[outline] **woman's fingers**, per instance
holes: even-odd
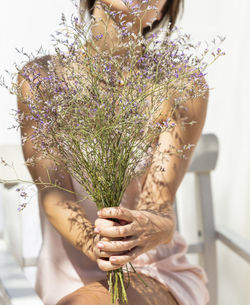
[[[101,240],[101,241],[97,243],[97,246],[100,250],[108,252],[116,252],[117,255],[117,252],[126,251],[131,249],[138,245],[138,238],[133,237],[133,238],[126,239],[117,241],[109,241]]]
[[[98,267],[103,271],[108,271],[117,269],[121,267],[125,264],[133,260],[139,255],[140,255],[141,248],[140,247],[136,247],[131,250],[126,252],[121,255],[117,255],[109,257],[109,260],[100,258],[98,259],[97,260]]]
[[[100,250],[98,250],[98,254],[99,258],[108,258],[112,256],[119,255],[123,255],[123,251],[116,252],[112,252]]]
[[[103,236],[111,238],[118,238],[131,236],[136,235],[141,232],[141,228],[139,228],[133,221],[132,223],[125,225],[121,226],[103,227],[97,227],[95,228],[95,232],[98,233]]]
[[[125,264],[133,260],[140,254],[141,249],[140,247],[136,247],[124,254],[119,256],[120,255],[111,256],[109,259],[109,261],[113,264],[118,264],[120,265]]]
[[[97,218],[95,221],[95,227],[109,227],[116,226],[119,225],[115,222],[111,220],[107,219],[105,219]]]
[[[103,271],[109,271],[121,268],[124,265],[122,264],[118,264],[112,263],[108,260],[101,259],[97,259],[97,263],[99,268]]]
[[[120,268],[126,264],[127,263],[133,260],[139,255],[141,250],[140,247],[136,247],[130,251],[127,252],[127,253],[117,256],[118,255],[112,256],[108,259],[110,260],[102,259],[97,259],[97,263],[99,268],[103,271],[109,271],[114,270]]]
[[[134,219],[133,213],[137,211],[130,210],[126,208],[120,207],[112,207],[110,208],[104,208],[98,211],[98,216],[101,218],[115,218],[128,221],[128,222],[132,222]]]

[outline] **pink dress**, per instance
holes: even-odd
[[[49,222],[40,204],[40,212],[43,240],[39,258],[36,283],[36,289],[45,305],[55,305],[62,297],[91,282],[106,279],[106,272],[101,271],[95,262],[91,261],[88,257],[74,247],[59,234]],[[167,286],[176,299],[179,305],[206,305],[209,301],[209,294],[206,285],[208,280],[205,271],[201,267],[190,264],[186,257],[187,245],[182,236],[176,230],[172,242],[168,244],[163,244],[137,257],[133,262],[134,267],[139,271],[156,279]],[[94,223],[97,216],[97,209],[94,203],[86,199],[81,203],[86,213],[87,218]],[[129,201],[129,196],[134,196],[140,193],[142,186],[140,178],[136,177],[136,183],[132,184],[134,193],[130,191],[130,195],[125,191],[121,204],[122,206],[126,206]],[[86,194],[78,183],[72,177],[72,181],[75,191],[85,197]]]

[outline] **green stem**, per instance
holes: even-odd
[[[141,282],[146,286],[144,287],[148,287],[148,286],[142,278],[136,271],[131,262],[129,262],[130,265],[133,271],[139,279],[140,281],[141,279]]]
[[[123,300],[127,305],[128,303],[128,301],[126,292],[123,281],[124,280],[122,276],[123,274],[122,270],[121,272],[120,270],[118,273],[119,276],[122,289],[122,296]]]

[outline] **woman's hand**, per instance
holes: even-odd
[[[113,238],[109,238],[105,237],[98,233],[96,229],[95,229],[95,233],[97,233],[94,239],[93,252],[95,257],[95,261],[97,262],[99,268],[104,271],[114,270],[119,268],[124,264],[112,264],[109,260],[110,256],[124,253],[122,252],[114,252],[110,251],[108,252],[98,246],[106,242],[110,242],[118,239]],[[95,228],[102,228],[103,229],[121,225],[128,222],[122,222],[118,223],[108,219],[105,219],[97,218],[95,222]]]
[[[101,236],[101,240],[97,244],[98,251],[100,251],[100,255],[97,261],[99,268],[104,271],[114,270],[131,261],[141,254],[157,246],[157,245],[171,241],[175,227],[175,220],[173,215],[165,214],[151,210],[150,211],[142,210],[131,210],[121,207],[114,207],[110,208],[105,208],[99,211],[98,216],[100,217],[96,220],[95,227],[95,232]],[[109,220],[110,218],[114,218],[118,219],[120,223]]]

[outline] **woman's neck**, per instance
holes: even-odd
[[[93,37],[103,34],[103,38],[96,41],[95,42],[96,47],[101,51],[110,51],[114,55],[125,55],[127,50],[124,46],[124,43],[126,43],[132,39],[137,39],[138,35],[142,30],[138,22],[133,24],[128,30],[131,34],[132,33],[136,34],[132,36],[123,37],[122,41],[123,43],[123,46],[119,45],[119,42],[121,42],[121,38],[119,38],[117,27],[121,26],[120,23],[121,21],[118,16],[112,18],[105,12],[102,2],[106,2],[104,1],[96,0],[93,12],[93,17],[95,18],[95,22],[91,29]],[[112,7],[112,11],[116,12],[120,10],[126,13],[126,9],[129,16],[129,11],[127,7],[121,1],[117,1]],[[141,45],[138,44],[138,51],[141,51]],[[124,18],[125,22],[123,26],[129,21]],[[91,53],[93,54],[96,52],[92,48]]]

